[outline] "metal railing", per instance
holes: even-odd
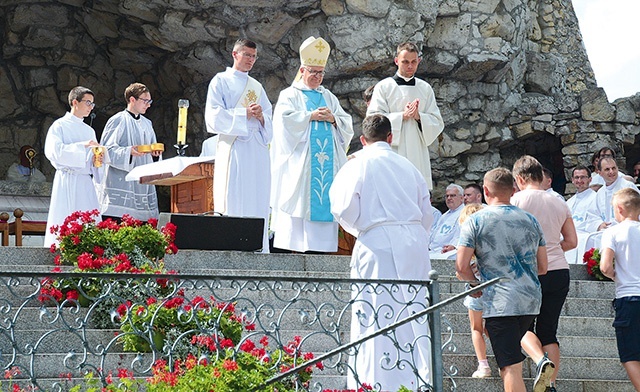
[[[313,352],[316,356],[299,366],[300,358],[292,363],[289,370],[267,380],[263,386],[297,374],[305,367],[322,361],[325,370],[316,372],[310,382],[302,382],[294,377],[296,390],[321,391],[327,388],[344,389],[344,375],[350,375],[359,383],[357,369],[353,368],[360,344],[376,336],[395,339],[394,330],[405,324],[414,322],[424,333],[411,342],[394,342],[397,352],[379,360],[384,361],[388,369],[409,368],[414,376],[413,389],[443,391],[443,377],[448,377],[455,388],[452,372],[443,370],[442,351],[449,343],[454,330],[446,331],[451,335],[442,345],[440,308],[497,282],[491,281],[441,302],[437,275],[433,270],[429,281],[363,280],[304,277],[284,277],[117,274],[91,273],[82,274],[66,273],[51,274],[20,272],[0,272],[0,369],[17,369],[15,381],[30,385],[42,391],[64,391],[90,371],[103,382],[120,368],[125,368],[137,377],[149,376],[157,359],[164,359],[170,366],[190,353],[214,361],[225,346],[222,338],[229,338],[238,331],[229,329],[229,317],[248,328],[232,342],[236,354],[245,341],[268,339],[271,343],[266,351],[275,369],[280,369],[282,357],[273,354],[295,342],[294,358],[305,352]],[[349,342],[352,314],[361,317],[353,308],[354,304],[366,309],[376,322],[377,331]],[[422,374],[411,358],[417,344],[430,346],[432,374]],[[206,352],[196,345],[194,336],[214,336],[214,349]],[[376,305],[362,298],[385,297],[385,303]],[[161,310],[171,304],[171,320]],[[383,390],[385,385],[376,384],[374,390]]]

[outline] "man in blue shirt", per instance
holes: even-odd
[[[541,228],[535,217],[521,209],[510,204],[510,199],[513,194],[513,177],[508,169],[496,168],[485,174],[483,188],[487,207],[470,216],[462,226],[458,246],[456,265],[458,279],[469,281],[477,281],[470,267],[470,262],[475,253],[478,270],[483,281],[499,277],[508,278],[484,290],[482,294],[485,324],[506,391],[526,391],[522,374],[522,362],[525,358],[521,351],[520,342],[534,318],[539,312],[541,301],[541,290],[538,275],[546,274],[547,260],[544,236]],[[534,386],[534,392],[544,391],[555,366],[545,357],[539,367]]]

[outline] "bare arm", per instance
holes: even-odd
[[[615,273],[613,261],[614,257],[614,251],[611,249],[607,247],[603,248],[601,253],[600,268],[601,272],[606,276],[612,279],[615,279]]]
[[[573,219],[569,216],[565,221],[561,229],[561,233],[563,237],[563,239],[560,243],[562,250],[566,252],[567,251],[576,248],[578,240]]]
[[[472,257],[475,249],[463,246],[459,246],[457,251],[456,260],[456,275],[459,280],[470,281],[475,281],[476,279],[471,268],[470,263]]]
[[[537,261],[538,275],[544,275],[547,273],[548,265],[548,260],[547,255],[546,246],[540,246],[538,247],[537,256]]]

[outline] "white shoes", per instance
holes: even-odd
[[[486,378],[491,376],[491,371],[490,367],[478,367],[478,369],[472,374],[472,378]]]

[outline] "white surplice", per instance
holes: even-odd
[[[392,148],[413,163],[423,175],[430,189],[434,188],[432,184],[431,167],[428,148],[437,138],[444,128],[443,120],[437,105],[432,87],[426,82],[417,78],[412,79],[416,81],[414,86],[400,85],[391,77],[382,80],[375,86],[370,104],[367,109],[367,115],[379,113],[387,116],[391,122],[393,135]],[[403,120],[403,112],[406,104],[416,99],[419,99],[420,124],[415,119]]]
[[[100,144],[107,147],[110,162],[107,168],[104,186],[98,186],[99,193],[98,198],[101,205],[101,214],[109,216],[120,217],[127,214],[137,219],[145,221],[151,218],[158,218],[159,214],[156,190],[154,185],[140,183],[136,181],[126,181],[125,177],[134,168],[146,164],[153,163],[152,154],[145,154],[141,156],[131,156],[132,146],[145,145],[156,143],[156,136],[151,121],[141,115],[136,120],[128,110],[123,110],[110,118],[105,125]]]
[[[427,280],[431,266],[428,254],[428,237],[433,218],[428,187],[420,172],[405,158],[393,152],[386,142],[378,142],[365,147],[359,156],[345,164],[336,177],[330,191],[332,213],[345,230],[358,238],[351,259],[351,277],[358,279],[382,279]],[[423,288],[416,297],[403,286],[399,291],[391,294],[381,288],[374,293],[366,289],[356,297],[352,308],[351,339],[358,339],[427,306],[427,293]],[[402,370],[394,366],[398,359],[410,360],[410,354],[399,352],[387,336],[380,336],[361,344],[356,360],[350,363],[361,382],[372,384],[379,382],[383,390],[396,391],[402,385],[416,390],[415,377],[409,365]],[[413,355],[420,376],[430,383],[430,344],[427,338],[428,326],[424,319],[424,324],[412,322],[397,329],[395,335],[401,348],[406,349],[406,343],[416,344]],[[389,353],[391,370],[383,369],[381,362],[385,353]],[[354,376],[349,372],[348,388],[358,390]],[[406,302],[413,298],[416,302],[407,310],[395,301]],[[376,321],[374,312],[378,312]]]
[[[274,111],[274,137],[271,149],[272,177],[271,197],[272,215],[272,229],[275,233],[274,247],[302,252],[309,251],[336,252],[338,243],[338,227],[336,222],[310,221],[310,189],[311,167],[310,138],[311,112],[306,109],[305,94],[301,91],[309,89],[301,82],[294,82],[291,86],[281,92]],[[336,120],[336,125],[331,125],[333,140],[333,176],[347,161],[346,151],[353,135],[352,117],[340,106],[338,98],[328,90],[321,86],[316,91],[320,92]]]
[[[440,252],[445,245],[450,245],[457,246],[460,234],[460,230],[459,217],[461,212],[464,207],[462,203],[459,207],[454,210],[447,210],[438,220],[431,233],[429,246],[432,252]]]
[[[100,208],[95,188],[94,181],[99,182],[103,173],[103,169],[98,169],[93,166],[93,150],[84,146],[92,140],[97,142],[95,131],[81,119],[68,112],[63,117],[53,122],[48,131],[45,142],[45,155],[56,170],[52,187],[51,200],[44,243],[45,248],[57,242],[55,235],[50,232],[50,227],[62,225],[66,217],[76,211],[89,211]]]
[[[264,218],[263,252],[268,253],[269,249],[268,237],[269,201],[271,178],[270,161],[268,145],[273,137],[272,124],[272,106],[262,86],[245,72],[228,68],[214,76],[209,85],[205,111],[205,120],[208,132],[235,137],[229,154],[227,166],[216,161],[214,172],[214,178],[222,183],[226,182],[226,197],[223,210],[219,211],[218,204],[214,199],[214,207],[217,211],[231,216]],[[236,107],[250,78],[261,88],[258,103],[262,108],[264,126],[255,118],[247,119],[246,107]],[[215,155],[220,159],[220,154]]]
[[[619,190],[625,188],[630,188],[638,191],[637,185],[619,176],[611,185],[604,185],[597,191],[595,200],[597,219],[599,219],[598,225],[604,222],[609,222],[613,224],[617,224],[615,218],[611,201],[614,194]]]
[[[578,241],[577,247],[565,252],[565,257],[568,263],[582,264],[583,260],[582,254],[589,248],[595,246],[594,238],[590,238],[591,233],[596,232],[598,226],[601,222],[597,217],[595,198],[596,200],[596,192],[589,188],[582,192],[577,193],[567,200],[566,202],[570,209],[576,230]]]

